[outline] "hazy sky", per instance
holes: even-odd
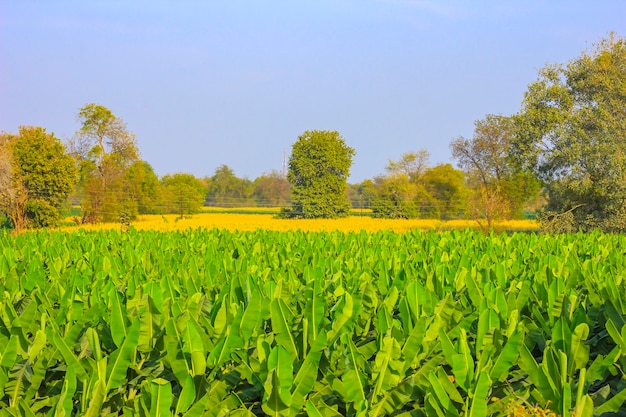
[[[253,179],[264,172],[282,169],[283,155],[305,130],[337,130],[356,151],[350,183],[381,174],[389,159],[397,159],[405,152],[426,148],[431,152],[431,164],[451,162],[448,144],[453,137],[473,135],[473,122],[491,113],[508,115],[518,111],[525,91],[545,63],[566,63],[612,31],[626,37],[626,1],[622,0],[507,0],[492,1],[412,0],[332,0],[244,1],[132,0],[68,1],[0,0],[0,130],[16,132],[20,125],[42,126],[65,141],[80,127],[75,115],[85,103],[100,103],[113,111],[136,134],[142,157],[159,173],[189,172],[199,176],[212,175],[219,165],[228,164],[238,176]]]

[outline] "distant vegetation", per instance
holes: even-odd
[[[0,211],[4,225],[18,230],[57,225],[69,205],[80,206],[76,222],[130,221],[140,214],[174,213],[182,217],[197,212],[202,206],[231,207],[283,207],[282,216],[316,218],[345,216],[350,208],[368,208],[378,218],[475,219],[487,230],[497,221],[523,218],[532,213],[540,218],[544,230],[554,232],[598,229],[609,232],[626,231],[626,41],[612,33],[592,48],[565,64],[554,64],[544,67],[524,95],[520,111],[512,116],[490,115],[476,121],[473,138],[452,138],[450,146],[458,168],[448,164],[430,166],[428,149],[408,150],[397,160],[390,160],[383,174],[356,184],[347,184],[353,156],[359,151],[348,146],[338,132],[306,131],[294,143],[287,172],[270,171],[253,180],[238,177],[228,165],[218,166],[212,175],[199,178],[187,173],[176,173],[158,177],[149,163],[141,160],[135,137],[124,121],[102,105],[86,104],[77,113],[81,124],[75,135],[64,143],[41,127],[20,126],[17,134],[5,133],[0,134]]]

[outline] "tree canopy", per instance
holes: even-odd
[[[472,217],[486,220],[485,228],[490,228],[494,220],[521,217],[521,211],[527,201],[536,195],[539,187],[533,176],[526,173],[513,163],[510,157],[510,151],[514,133],[514,118],[500,115],[488,115],[483,119],[475,122],[475,128],[473,137],[469,139],[462,137],[453,140],[450,145],[453,157],[458,161],[458,166],[467,172],[469,189],[473,192],[469,193],[468,208]]]
[[[291,192],[290,185],[285,175],[275,170],[261,175],[254,180],[254,195],[257,206],[264,207],[262,206],[277,207],[286,206],[289,202]]]
[[[286,217],[319,218],[328,218],[343,217],[349,215],[350,205],[347,195],[347,179],[349,175],[355,150],[347,145],[345,141],[337,131],[314,130],[304,132],[293,145],[289,163],[289,169],[287,177],[292,186],[291,208],[284,210],[282,214]]]
[[[416,152],[405,152],[398,161],[390,160],[388,164],[385,168],[388,173],[393,176],[405,174],[411,183],[418,183],[421,177],[429,167],[430,153],[425,149],[421,149]]]
[[[521,112],[516,117],[517,128],[513,146],[513,153],[520,164],[530,169],[543,181],[549,197],[548,210],[554,220],[566,214],[571,221],[564,231],[578,229],[588,230],[598,228],[607,231],[626,231],[626,40],[612,34],[566,64],[549,64],[539,71],[539,78],[530,85],[525,95]]]
[[[188,214],[197,213],[204,204],[206,196],[206,185],[192,174],[186,173],[176,173],[169,175],[165,175],[161,181],[163,185],[166,204],[165,207],[166,212],[179,214],[181,218]]]
[[[466,208],[466,201],[468,192],[465,182],[465,177],[464,172],[454,168],[451,164],[439,164],[424,171],[423,180],[424,186],[432,198],[438,214],[441,219],[448,219],[457,218],[465,216]]]
[[[78,116],[81,126],[71,143],[72,150],[80,165],[80,179],[79,186],[82,198],[83,221],[115,220],[121,215],[133,217],[138,213],[138,204],[129,191],[127,171],[133,164],[139,160],[139,152],[136,142],[135,135],[127,130],[125,122],[116,116],[104,106],[91,103],[84,106],[79,110]]]
[[[3,133],[0,146],[2,150],[1,177],[2,186],[0,207],[8,215],[17,230],[26,227],[45,227],[57,225],[61,217],[61,209],[67,197],[73,189],[76,179],[76,169],[73,158],[68,154],[62,142],[42,127],[21,126],[17,135]]]
[[[125,173],[123,182],[124,184],[124,194],[132,201],[136,202],[138,214],[149,214],[162,213],[164,203],[163,201],[164,197],[159,179],[152,166],[147,162],[139,159],[129,166]]]
[[[222,164],[215,170],[214,175],[208,178],[208,191],[207,200],[209,205],[228,207],[240,207],[252,204],[253,200],[251,199],[253,185],[251,181],[246,178],[240,178],[236,176],[234,171],[228,165]]]

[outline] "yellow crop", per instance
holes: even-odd
[[[402,233],[417,229],[427,231],[474,228],[478,230],[479,224],[474,220],[460,220],[446,221],[423,219],[378,219],[367,216],[359,216],[355,215],[340,219],[278,219],[272,214],[250,214],[205,212],[180,219],[178,215],[143,215],[131,223],[136,230],[144,230],[172,231],[201,228],[216,228],[229,230],[250,231],[259,229],[281,231],[297,230],[308,231],[337,231],[347,232],[364,230],[370,232],[386,230]],[[536,221],[528,220],[517,220],[495,223],[495,230],[538,230],[538,225]],[[81,228],[89,230],[96,230],[120,228],[120,223],[103,223],[105,224],[68,226],[61,228],[65,230],[75,230]]]

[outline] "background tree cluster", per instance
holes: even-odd
[[[475,218],[489,228],[495,220],[522,217],[526,212],[542,209],[542,222],[546,230],[558,232],[599,229],[606,231],[626,231],[626,41],[613,34],[566,64],[550,64],[540,70],[536,81],[529,86],[518,113],[510,116],[488,115],[476,122],[472,138],[459,137],[451,141],[450,148],[459,169],[449,164],[430,165],[428,150],[404,153],[399,160],[390,160],[383,174],[356,184],[347,183],[355,152],[336,131],[317,130],[305,131],[293,145],[287,175],[273,170],[253,180],[238,177],[228,165],[220,165],[211,176],[200,178],[184,173],[169,174],[159,178],[149,163],[141,159],[135,136],[123,121],[102,105],[86,104],[78,112],[80,128],[66,146],[51,133],[40,127],[20,127],[17,134],[0,133],[0,210],[8,224],[18,230],[56,225],[70,206],[80,206],[80,222],[114,221],[133,218],[139,214],[176,213],[182,216],[199,211],[203,205],[230,207],[250,206],[283,207],[281,216],[310,218],[347,216],[352,208],[371,209],[372,216],[390,218]]]
[[[430,156],[427,150],[423,149],[416,152],[405,153],[398,161],[390,161],[386,168],[387,174],[375,178],[371,208],[375,217],[390,218],[441,218],[446,219],[463,217],[465,211],[465,203],[466,187],[464,181],[464,174],[460,171],[455,169],[449,164],[441,164],[431,167],[429,161]]]
[[[530,85],[518,113],[510,116],[490,115],[476,122],[473,138],[460,137],[451,141],[451,151],[464,177],[462,188],[446,187],[460,191],[449,194],[467,198],[442,198],[434,191],[424,167],[427,154],[423,151],[406,154],[398,161],[392,161],[387,168],[387,175],[352,189],[361,201],[369,201],[375,214],[385,217],[444,217],[464,212],[466,216],[485,222],[487,229],[496,220],[520,217],[525,210],[542,209],[541,219],[545,230],[555,232],[598,229],[609,232],[626,232],[626,40],[612,34],[565,65],[551,64],[540,70],[538,79]],[[438,201],[462,202],[451,211],[436,209]],[[452,176],[450,171],[443,177],[450,181]]]
[[[150,163],[141,159],[135,135],[127,129],[126,123],[104,106],[92,103],[84,106],[78,111],[79,129],[66,145],[58,138],[41,127],[21,126],[17,134],[0,133],[0,212],[5,226],[19,229],[57,226],[65,213],[75,212],[74,221],[82,223],[90,222],[131,220],[139,214],[175,213],[183,216],[198,212],[205,205],[215,205],[227,207],[252,206],[287,206],[291,197],[291,187],[285,176],[275,171],[262,175],[253,181],[237,177],[230,167],[223,165],[217,168],[213,176],[202,178],[186,173],[168,174],[159,179]]]

